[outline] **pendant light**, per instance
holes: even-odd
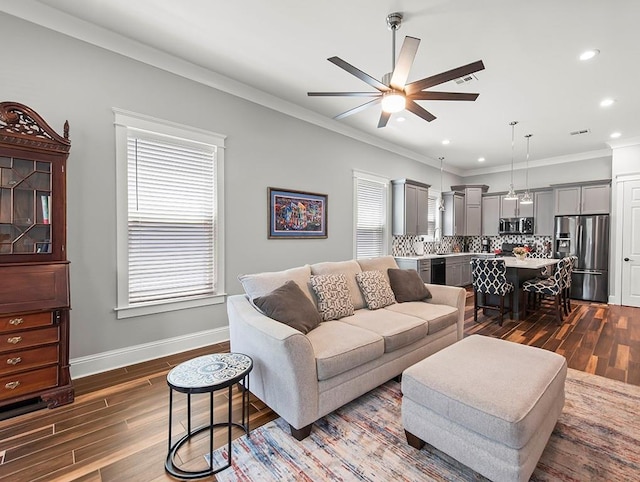
[[[532,136],[532,134],[528,134],[524,136],[527,140],[526,166],[526,188],[525,192],[520,199],[520,204],[533,204],[533,200],[529,191],[528,186],[528,175],[529,165],[530,143],[530,139]]]
[[[512,131],[511,154],[511,180],[509,192],[505,195],[504,200],[517,200],[518,197],[514,190],[513,178],[514,166],[514,141],[515,139],[514,134],[515,130],[515,126],[519,121],[513,121],[508,124],[512,127]]]
[[[445,207],[443,195],[443,165],[444,157],[439,157],[440,163],[441,161],[440,176],[440,190],[439,207],[439,211],[445,211]]]

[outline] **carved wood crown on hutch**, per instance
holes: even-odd
[[[71,144],[69,138],[69,125],[67,120],[64,124],[64,137],[59,136],[40,115],[25,105],[15,102],[1,102],[0,107],[0,143],[11,145],[16,148],[37,151],[63,153],[69,153]]]

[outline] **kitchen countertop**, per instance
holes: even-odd
[[[493,257],[496,255],[493,253],[471,252],[461,252],[459,253],[435,254],[434,253],[422,255],[422,256],[417,255],[409,256],[394,256],[394,258],[415,260],[420,259],[429,259],[447,257],[470,256],[479,257],[477,256],[489,257]]]

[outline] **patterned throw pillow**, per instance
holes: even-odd
[[[354,314],[354,308],[348,288],[347,280],[345,274],[328,274],[324,275],[311,276],[310,281],[312,287],[318,299],[318,308],[324,321],[334,320]]]
[[[375,310],[395,303],[395,297],[390,285],[383,273],[377,270],[375,271],[363,271],[355,276],[362,290],[367,306],[371,310]]]

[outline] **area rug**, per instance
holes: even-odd
[[[289,435],[288,426],[281,418],[270,422],[233,442],[233,466],[215,476],[220,481],[450,481],[454,480],[481,481],[486,479],[437,450],[428,447],[418,451],[407,444],[402,426],[400,408],[401,400],[400,383],[390,381],[316,422],[309,438],[299,442]],[[564,410],[531,479],[535,481],[640,481],[640,388],[570,369],[566,381],[566,401]],[[225,464],[228,455],[226,448],[214,451],[214,463]]]

